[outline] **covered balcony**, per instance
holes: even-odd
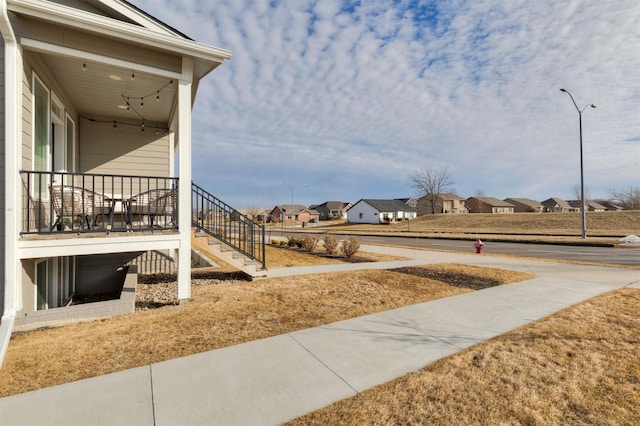
[[[111,233],[124,232],[131,233],[160,231],[169,232],[178,230],[178,179],[158,176],[131,176],[117,175],[22,171],[22,205],[21,236],[74,235],[82,233]]]

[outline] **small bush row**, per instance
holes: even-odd
[[[341,245],[333,235],[325,234],[322,243],[327,254],[332,255],[337,255],[340,251],[345,257],[350,258],[358,252],[360,245],[356,238],[352,236],[346,237]],[[291,248],[299,248],[305,251],[312,252],[316,249],[321,240],[314,236],[306,236],[302,238],[295,236],[288,236],[287,241],[279,240],[272,240],[272,244],[276,245],[287,246]]]

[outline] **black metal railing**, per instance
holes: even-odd
[[[136,176],[27,171],[21,171],[22,181],[22,218],[21,235],[36,234],[96,232],[110,231],[119,232],[154,230],[176,230],[178,222],[178,179],[166,177]]]
[[[265,251],[265,228],[248,217],[242,214],[197,185],[192,183],[192,223],[194,227],[218,239],[238,251],[261,264],[263,269],[266,268]]]

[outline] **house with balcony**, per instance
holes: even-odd
[[[135,268],[130,265],[150,253],[160,253],[176,270],[179,301],[190,298],[192,227],[196,228],[260,261],[264,268],[264,230],[191,181],[192,141],[192,108],[200,81],[232,56],[227,50],[197,42],[123,0],[0,0],[0,63],[4,69],[0,76],[0,149],[2,189],[0,200],[0,251],[2,262],[0,270],[0,363],[13,330],[28,329],[115,314],[132,307],[135,290]],[[81,310],[81,300],[106,293],[123,303]],[[256,236],[262,232],[262,239],[256,247]]]

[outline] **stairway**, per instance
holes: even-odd
[[[214,256],[238,268],[253,278],[266,277],[265,242],[265,231],[263,226],[242,214],[192,182],[192,225],[196,231],[195,238],[200,239],[206,238],[206,244],[197,244],[198,248],[203,248]]]
[[[204,232],[196,230],[193,237],[193,247],[202,252],[206,255],[210,255],[217,259],[221,260],[233,266],[243,272],[251,278],[254,279],[266,277],[267,271],[260,263],[243,254],[226,244]]]

